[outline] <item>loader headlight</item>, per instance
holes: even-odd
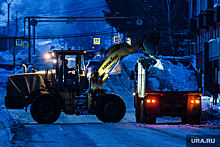
[[[49,52],[45,54],[45,58],[48,59],[52,59],[54,57],[54,53],[53,52]]]
[[[45,53],[45,58],[47,59],[51,59],[51,55],[47,53],[46,55]]]
[[[53,59],[53,63],[57,63],[57,60]]]

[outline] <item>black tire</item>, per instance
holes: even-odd
[[[60,103],[54,96],[50,95],[38,95],[33,101],[30,108],[31,115],[34,120],[40,124],[51,124],[55,122],[59,117],[61,113],[61,107]]]
[[[195,116],[194,119],[194,123],[198,125],[200,125],[200,116]]]
[[[189,117],[185,116],[182,116],[181,119],[182,123],[187,124],[195,124],[199,125],[200,123],[200,116],[193,116]]]
[[[113,94],[106,94],[99,98],[96,105],[96,114],[97,118],[103,122],[118,122],[124,117],[126,110],[125,102],[124,101],[120,96]]]
[[[140,109],[137,109],[136,107],[135,112],[136,122],[138,122],[139,124],[140,120]]]
[[[187,124],[188,122],[188,118],[187,120],[186,116],[182,116],[181,118],[181,122],[184,124]]]
[[[156,116],[154,115],[149,115],[151,116],[146,116],[146,119],[150,121],[148,121],[149,123],[150,124],[155,124],[156,122]]]
[[[145,123],[146,119],[145,121],[144,111],[143,102],[142,100],[140,103],[140,113],[139,111],[140,117],[140,121],[141,123]]]
[[[156,122],[156,115],[145,115],[144,105],[143,101],[141,101],[140,106],[140,122],[142,123],[151,124],[155,124]]]

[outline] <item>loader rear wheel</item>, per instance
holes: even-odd
[[[50,95],[38,95],[33,101],[31,105],[30,110],[32,116],[34,120],[40,124],[51,124],[55,122],[59,117],[61,113],[61,107],[60,103],[54,96]]]
[[[144,104],[144,103],[142,100],[140,103],[140,122],[142,123],[151,124],[155,124],[156,122],[156,115],[145,115]]]
[[[118,122],[124,117],[126,110],[125,102],[124,101],[120,96],[113,94],[107,94],[99,98],[96,105],[96,114],[97,118],[103,122]]]

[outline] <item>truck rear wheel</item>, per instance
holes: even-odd
[[[198,124],[199,126],[200,122],[200,116],[193,116],[189,117],[185,116],[182,116],[181,119],[182,123],[187,124]]]
[[[135,112],[136,122],[140,122],[140,109],[137,109],[136,107]]]
[[[38,95],[33,101],[31,105],[30,110],[32,116],[34,120],[40,124],[51,124],[56,121],[59,117],[61,113],[61,107],[60,103],[54,96],[50,95]]]
[[[145,113],[143,101],[141,101],[140,106],[140,122],[142,123],[151,124],[155,124],[156,122],[156,115],[145,115]]]
[[[113,94],[107,94],[99,98],[96,105],[96,115],[98,119],[104,122],[118,122],[124,117],[126,110],[125,102],[124,101],[120,96]]]

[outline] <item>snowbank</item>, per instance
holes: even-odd
[[[0,110],[0,146],[10,146],[10,141],[12,140],[13,136],[12,132],[11,134],[11,129],[13,126],[13,125],[17,123],[12,117],[10,113],[6,110],[3,110],[1,107]]]

